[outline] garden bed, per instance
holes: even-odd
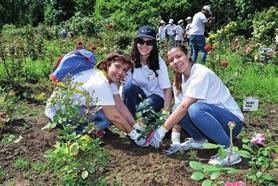
[[[217,152],[214,150],[208,150],[190,151],[169,156],[165,156],[161,151],[169,146],[170,136],[166,137],[162,147],[158,150],[151,148],[139,148],[125,136],[115,132],[107,131],[102,140],[102,145],[105,150],[109,152],[109,165],[103,169],[103,175],[108,185],[200,185],[199,182],[194,181],[190,178],[193,170],[189,166],[189,160],[207,162],[210,157]],[[13,124],[5,127],[1,135],[10,134],[23,137],[19,143],[12,143],[8,144],[0,143],[0,164],[6,175],[0,178],[0,182],[4,185],[51,185],[57,181],[57,178],[52,174],[48,172],[39,173],[35,171],[35,164],[43,161],[45,151],[51,148],[56,141],[57,131],[48,132],[40,129],[49,121],[43,114],[44,105],[36,104],[27,104],[26,106],[33,111],[28,114],[24,114],[18,117]],[[260,132],[268,129],[276,136],[274,140],[278,142],[277,120],[278,122],[278,104],[273,104],[265,106],[264,110],[266,114],[264,117],[251,117],[249,113],[245,113],[246,119],[244,130],[251,130],[255,132]],[[247,160],[243,160],[242,162],[234,167],[240,169],[240,173],[237,177],[235,181],[244,180],[244,176],[248,168],[248,164]],[[25,167],[17,165],[24,161],[28,162]],[[272,174],[278,179],[278,170]],[[240,146],[240,140],[235,140],[235,144]],[[181,138],[188,137],[184,133]]]

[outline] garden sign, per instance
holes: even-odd
[[[259,98],[255,97],[247,97],[243,99],[243,111],[254,111],[258,110]]]

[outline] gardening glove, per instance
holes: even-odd
[[[160,127],[154,131],[153,137],[152,138],[150,142],[150,145],[156,148],[157,150],[160,146],[160,143],[164,137],[165,135],[168,131],[167,129],[166,129],[162,126]]]
[[[145,130],[140,124],[136,123],[133,125],[133,127],[136,131],[140,133],[144,133]]]
[[[129,134],[128,132],[128,136],[135,142],[135,144],[141,147],[146,147],[145,143],[145,139],[141,134],[137,133],[137,132],[134,128]]]

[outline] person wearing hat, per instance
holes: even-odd
[[[158,48],[156,42],[156,32],[153,27],[147,26],[143,26],[138,29],[131,52],[131,58],[135,64],[135,68],[129,71],[124,83],[123,92],[123,100],[133,117],[136,117],[136,113],[147,109],[151,109],[156,112],[163,110],[163,111],[167,111],[170,109],[172,101],[171,84],[168,74],[168,70],[165,62],[159,55]]]
[[[158,32],[157,37],[159,40],[161,45],[163,43],[166,38],[165,32],[166,24],[164,20],[162,20],[161,19],[160,24]]]
[[[183,20],[179,20],[178,23],[178,25],[173,28],[173,30],[175,33],[175,46],[181,46],[181,45],[183,41],[183,35],[184,31],[183,28],[184,22]]]
[[[71,101],[60,98],[65,96],[65,92],[57,87],[47,102],[45,113],[50,120],[55,123],[60,119],[58,113],[65,112],[65,107],[72,105],[71,110],[78,108],[80,111],[80,115],[72,117],[75,121],[74,124],[78,123],[82,124],[75,126],[75,131],[78,133],[86,132],[87,122],[94,123],[94,127],[98,131],[102,130],[108,127],[113,123],[119,129],[124,132],[139,146],[144,146],[145,140],[137,131],[144,129],[138,124],[136,124],[134,119],[124,104],[120,97],[117,84],[124,79],[129,69],[134,68],[134,64],[129,56],[116,52],[111,52],[105,59],[96,65],[96,68],[92,68],[81,72],[75,75],[71,79],[71,83],[69,86],[74,90],[70,97]],[[81,122],[86,118],[85,123]],[[84,118],[89,113],[88,117]],[[58,126],[62,128],[64,126]],[[76,117],[80,116],[80,118]]]
[[[166,36],[169,46],[174,46],[175,34],[175,32],[173,30],[176,25],[175,26],[174,21],[171,17],[171,19],[169,19],[169,21],[165,28],[165,32]]]
[[[202,55],[201,59],[201,63],[205,63],[207,53],[205,50],[205,35],[204,37],[205,31],[205,26],[207,27],[211,25],[214,18],[210,17],[211,13],[210,6],[206,5],[207,6],[204,6],[200,12],[196,13],[193,17],[192,24],[191,22],[189,34],[190,34],[190,44],[192,51],[192,59],[194,63],[197,61],[198,55],[198,51],[200,50]]]
[[[187,24],[185,29],[186,35],[186,40],[189,47],[190,45],[190,36],[189,32],[191,27],[190,26],[192,22],[192,19],[189,15],[186,19]],[[191,52],[192,54],[192,51]]]

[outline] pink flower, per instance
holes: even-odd
[[[262,134],[258,133],[260,134],[255,134],[255,136],[250,140],[251,144],[256,145],[264,145],[265,139],[265,138],[264,134]]]
[[[228,125],[230,128],[234,128],[236,125],[237,124],[233,121],[229,121],[228,124]]]
[[[241,181],[236,181],[238,182],[227,182],[226,181],[225,186],[245,186],[245,183]]]

